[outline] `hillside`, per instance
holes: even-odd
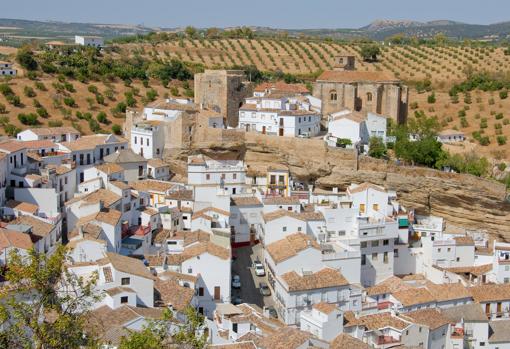
[[[460,152],[474,150],[489,157],[510,159],[510,153],[506,144],[498,144],[498,136],[503,136],[510,140],[510,99],[501,99],[498,92],[474,91],[467,96],[460,94],[457,101],[452,99],[447,92],[453,83],[465,81],[467,71],[483,70],[504,75],[510,70],[510,56],[505,55],[503,48],[459,46],[383,46],[381,55],[376,63],[363,62],[360,56],[360,46],[313,40],[239,39],[204,39],[200,40],[178,39],[155,44],[143,43],[119,44],[113,46],[112,58],[129,57],[141,57],[149,61],[168,61],[173,58],[201,65],[205,68],[226,68],[238,65],[253,65],[262,71],[280,71],[298,75],[311,82],[318,72],[332,68],[334,55],[346,52],[357,56],[357,69],[363,71],[390,71],[410,85],[427,79],[431,81],[435,97],[434,104],[428,101],[431,92],[418,93],[415,88],[410,88],[410,116],[416,112],[438,117],[444,129],[456,128],[463,131],[473,142],[467,142],[461,146],[450,147],[452,152]],[[49,112],[51,119],[39,118],[41,125],[46,125],[51,120],[60,120],[65,124],[78,124],[84,133],[92,132],[86,121],[76,119],[76,111],[91,112],[94,116],[101,111],[106,112],[111,124],[101,126],[106,132],[114,124],[121,124],[123,120],[114,116],[123,117],[118,113],[112,113],[111,109],[124,99],[123,93],[129,90],[120,80],[106,83],[92,81],[88,83],[97,86],[102,95],[108,90],[110,95],[114,95],[116,100],[105,99],[105,105],[94,103],[90,104],[86,99],[95,98],[95,94],[88,91],[86,84],[70,79],[77,92],[59,92],[54,88],[55,76],[44,74],[41,80],[47,87],[47,91],[40,91],[35,88],[35,82],[22,78],[11,80],[12,88],[21,99],[23,107],[13,107],[0,94],[0,103],[6,105],[8,110],[6,114],[12,124],[18,127],[22,126],[17,118],[18,114],[35,112],[34,99],[38,100]],[[139,81],[132,82],[135,90],[136,107],[140,108],[143,103],[142,99],[152,87],[157,91],[160,98],[170,94],[172,85],[182,86],[182,82],[173,82],[167,89],[154,79],[146,89]],[[482,131],[482,136],[488,136],[489,144],[482,146],[472,137],[474,131]],[[25,97],[23,85],[31,86],[37,92],[37,97]],[[67,96],[72,97],[76,103],[75,107],[62,106],[62,99]],[[14,49],[0,47],[0,53],[5,53],[13,61]],[[181,87],[179,95],[185,94]]]

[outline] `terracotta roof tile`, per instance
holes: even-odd
[[[105,163],[98,165],[94,165],[97,170],[107,174],[111,174],[116,173],[123,172],[124,170],[121,166],[115,163]]]
[[[356,319],[349,320],[349,326],[356,325],[361,326],[365,326],[368,331],[373,331],[382,329],[390,327],[398,330],[402,330],[408,327],[410,324],[402,319],[395,316],[388,312],[383,312],[385,313],[381,313],[363,316]]]
[[[154,287],[156,296],[154,301],[161,303],[162,306],[171,306],[175,309],[179,311],[183,311],[191,302],[194,296],[194,289],[189,287],[182,287],[175,279],[162,280],[158,278],[155,282]]]
[[[54,225],[45,222],[35,217],[26,215],[21,215],[23,216],[19,216],[14,220],[8,223],[11,225],[15,225],[18,224],[27,225],[32,227],[32,234],[37,238],[43,238],[52,232],[55,227]]]
[[[382,187],[371,183],[365,182],[359,185],[354,188],[349,188],[347,189],[350,194],[352,194],[362,192],[368,189],[373,189],[382,192],[388,192]]]
[[[145,192],[160,192],[164,193],[166,192],[175,186],[175,184],[170,182],[154,180],[146,179],[148,180],[141,180],[129,182],[129,185],[135,190]]]
[[[107,252],[105,257],[96,262],[101,266],[103,266],[111,263],[115,269],[126,273],[135,275],[149,279],[153,279],[153,276],[145,266],[141,260],[133,258],[110,252]]]
[[[328,303],[324,302],[320,302],[320,303],[315,304],[311,307],[325,314],[329,314],[333,312],[334,310],[338,309],[338,306],[335,304]]]
[[[0,229],[0,250],[4,250],[5,248],[12,247],[20,249],[29,250],[33,247],[33,243],[30,235],[25,233],[12,230],[4,229]]]
[[[266,250],[273,260],[277,264],[292,257],[297,255],[300,252],[308,248],[313,248],[320,251],[320,246],[313,238],[302,233],[297,233],[288,236],[281,240],[272,243],[267,246]]]
[[[96,215],[95,220],[106,223],[113,226],[117,225],[119,223],[121,216],[122,218],[122,214],[120,211],[113,209],[105,209],[101,211]]]
[[[22,202],[14,200],[10,200],[6,203],[6,207],[8,207],[14,210],[16,210],[28,213],[35,215],[39,208],[38,206],[27,202]]]
[[[476,302],[480,303],[497,301],[510,300],[510,284],[485,284],[468,288],[468,290],[471,294]]]
[[[339,335],[331,342],[330,349],[370,349],[369,345],[358,339],[345,333],[343,333]]]
[[[400,302],[401,302],[404,307],[420,304],[431,303],[435,302],[435,298],[433,296],[430,291],[425,288],[410,288],[410,289],[393,292],[392,295]]]
[[[174,254],[168,255],[168,265],[180,265],[184,261],[195,257],[200,255],[204,253],[208,253],[221,259],[226,260],[231,259],[231,252],[227,249],[219,246],[211,242],[200,242],[185,248],[183,252],[179,254]]]
[[[66,134],[80,134],[80,132],[75,129],[71,127],[45,127],[41,128],[35,128],[27,129],[39,136],[52,136]]]
[[[231,197],[231,205],[238,206],[238,207],[243,206],[261,206],[262,204],[258,198],[254,196],[251,196],[247,197]]]
[[[406,313],[400,316],[405,319],[414,323],[424,325],[428,327],[432,330],[439,328],[450,323],[450,320],[446,317],[439,311],[436,309],[423,309],[415,311]]]
[[[271,335],[264,338],[260,341],[260,347],[264,349],[297,349],[302,347],[312,336],[312,334],[300,330],[292,327],[285,327]]]
[[[300,201],[299,198],[291,196],[276,196],[274,197],[269,197],[264,199],[263,201],[264,205],[300,205]]]
[[[336,287],[345,286],[349,284],[347,280],[339,271],[329,268],[325,268],[315,273],[300,275],[294,271],[283,274],[281,278],[286,285],[286,289],[291,292],[296,291],[312,290],[315,289]]]

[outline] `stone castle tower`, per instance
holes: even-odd
[[[201,107],[219,112],[224,115],[224,122],[227,126],[234,127],[238,127],[238,120],[239,108],[243,102],[244,98],[248,96],[248,86],[245,81],[245,75],[243,71],[237,70],[207,70],[203,73],[195,74],[194,81],[195,103]]]
[[[408,107],[408,87],[404,85],[392,74],[388,72],[372,71],[357,71],[355,67],[355,57],[348,54],[336,56],[333,70],[324,72],[318,77],[314,86],[313,95],[321,100],[323,115],[331,114],[346,108],[356,111],[378,113],[389,117],[396,123],[405,123],[407,119]]]

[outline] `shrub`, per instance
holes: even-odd
[[[7,135],[13,137],[15,137],[20,131],[21,133],[21,129],[11,124],[5,124],[4,126],[4,130]]]
[[[122,129],[120,125],[116,124],[114,124],[111,129],[113,133],[117,135],[121,135],[122,133]]]
[[[98,122],[96,120],[92,119],[91,118],[88,122],[90,130],[94,133],[98,132],[100,130],[100,126]]]
[[[135,107],[136,105],[136,100],[133,95],[133,93],[128,91],[129,92],[125,92],[125,94],[126,102],[125,102],[128,107]]]
[[[427,102],[430,104],[434,104],[436,101],[436,97],[434,92],[427,97]]]
[[[64,100],[64,104],[70,107],[76,107],[76,103],[74,99],[71,97],[64,97],[63,102]]]
[[[48,111],[43,107],[40,107],[36,109],[37,114],[41,117],[43,118],[47,118],[49,115]]]
[[[51,120],[48,122],[48,126],[51,127],[59,127],[63,126],[63,122],[60,120]]]
[[[98,93],[98,89],[97,86],[93,85],[89,85],[87,89],[88,89],[88,91],[94,94],[97,94]]]
[[[172,86],[170,89],[170,93],[174,96],[179,96],[180,94],[178,88],[176,86]]]
[[[4,114],[7,113],[7,109],[5,105],[1,103],[0,104],[0,114]]]
[[[151,89],[147,91],[146,94],[147,99],[152,102],[152,101],[156,100],[156,99],[158,95],[157,91],[153,90],[155,89]]]
[[[67,91],[72,93],[76,92],[75,88],[74,87],[71,83],[67,82],[64,82],[64,87]]]
[[[47,91],[47,89],[45,85],[43,85],[45,84],[39,81],[36,81],[34,85],[35,85],[36,89],[40,90],[41,91]]]
[[[97,121],[101,122],[99,123],[107,124],[109,123],[106,113],[101,111],[101,113],[100,111],[96,117]]]
[[[17,51],[16,57],[16,61],[25,69],[30,71],[32,70],[36,70],[38,66],[38,64],[34,57],[34,55],[32,51],[28,48],[27,47],[23,47]]]
[[[461,110],[458,112],[458,116],[461,118],[466,116],[466,112],[465,110]]]
[[[27,125],[37,125],[38,123],[38,115],[33,113],[25,114],[22,113],[18,115],[18,119],[22,124]]]
[[[508,92],[507,90],[503,90],[499,92],[499,95],[500,99],[504,100],[505,99],[508,97]]]
[[[6,96],[7,101],[11,104],[17,107],[20,107],[22,105],[21,102],[20,97],[16,95],[10,95]]]
[[[483,136],[481,137],[480,137],[479,141],[480,145],[485,146],[486,146],[490,144],[490,140],[488,136]]]
[[[507,141],[507,137],[502,135],[498,135],[500,136],[497,136],[497,141],[498,145],[505,145]]]
[[[508,125],[510,122],[510,120],[506,119],[503,120],[503,125]]]
[[[119,102],[112,111],[114,114],[117,113],[125,113],[127,108],[126,103],[124,102]]]
[[[495,119],[498,120],[503,119],[504,115],[503,117],[503,113],[499,113],[495,115]]]
[[[462,128],[466,128],[469,127],[469,123],[467,122],[466,118],[462,118],[460,119],[461,121],[461,126]]]
[[[500,171],[504,171],[507,167],[506,163],[500,163],[498,164],[498,168]]]
[[[104,105],[104,97],[100,94],[99,93],[95,95],[96,99],[96,102],[99,104]]]
[[[33,88],[29,86],[25,86],[24,89],[24,93],[26,97],[32,98],[36,96],[36,94]]]

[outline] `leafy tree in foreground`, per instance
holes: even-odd
[[[207,340],[207,332],[204,327],[204,317],[200,314],[193,307],[189,306],[183,311],[187,321],[181,325],[177,333],[171,334],[169,328],[169,322],[174,317],[170,310],[165,311],[162,319],[158,320],[152,321],[140,331],[130,331],[129,335],[121,339],[119,349],[136,349],[141,348],[148,349],[175,348],[177,344],[179,348],[204,348]]]
[[[91,344],[85,334],[84,328],[85,316],[93,301],[98,300],[98,295],[93,291],[96,279],[84,280],[69,272],[65,265],[66,249],[60,245],[50,257],[31,250],[27,255],[22,255],[14,250],[9,256],[8,268],[5,277],[10,286],[3,288],[0,294],[0,346],[7,348],[32,348],[43,349],[77,348]]]

